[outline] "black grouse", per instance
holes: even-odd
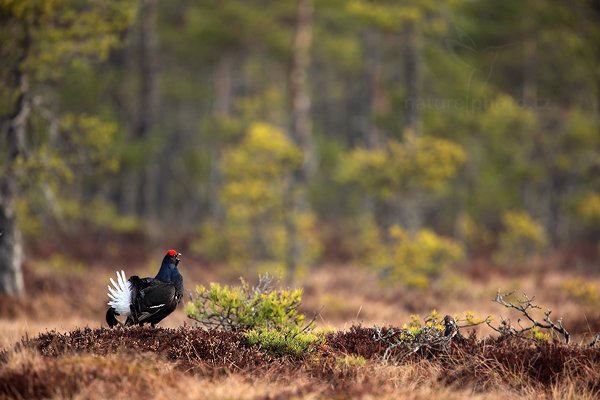
[[[163,260],[159,271],[155,278],[141,278],[137,276],[132,276],[126,281],[124,271],[117,272],[117,283],[111,277],[110,281],[112,285],[108,286],[109,308],[106,314],[106,321],[111,328],[118,324],[122,324],[116,317],[120,315],[127,317],[124,325],[131,325],[148,323],[154,326],[175,310],[183,295],[183,278],[178,269],[180,253],[174,250],[168,250]]]

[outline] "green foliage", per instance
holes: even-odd
[[[371,150],[360,147],[350,152],[340,167],[338,175],[341,181],[354,184],[374,195],[383,198],[390,198],[396,193],[422,188],[427,189],[438,190],[456,173],[457,169],[464,161],[466,156],[461,147],[450,141],[428,136],[418,136],[407,132],[402,142],[390,141],[387,148]]]
[[[471,217],[467,215],[463,215],[458,221],[458,228],[460,231],[460,236],[466,248],[470,251],[476,251],[482,248],[490,247],[495,241],[494,233],[483,224],[477,222]]]
[[[196,247],[210,257],[217,258],[223,257],[239,270],[250,265],[259,272],[271,272],[281,276],[285,275],[285,251],[287,240],[285,227],[283,223],[286,213],[290,213],[299,231],[299,239],[302,249],[301,268],[307,268],[318,256],[320,248],[315,232],[316,221],[313,213],[308,210],[291,213],[289,209],[288,188],[290,176],[301,164],[303,155],[299,147],[286,137],[280,129],[266,123],[254,123],[244,137],[237,145],[226,150],[223,155],[222,164],[225,180],[220,196],[225,212],[225,219],[222,224],[215,220],[209,221],[203,229],[202,240]],[[216,226],[220,232],[219,237],[213,237]],[[302,189],[293,187],[293,191]]]
[[[476,317],[474,312],[472,311],[464,311],[461,315],[457,315],[454,317],[455,321],[460,322],[464,322],[469,325],[478,325],[486,322],[491,321],[491,320],[490,316],[484,319],[479,317]]]
[[[34,0],[3,0],[0,4],[4,17],[14,26],[25,29],[31,40],[25,59],[21,64],[35,83],[60,78],[70,66],[87,63],[95,59],[106,59],[110,50],[120,45],[120,33],[127,28],[133,19],[135,11],[135,3],[131,1],[100,3],[91,1],[67,0],[60,0],[39,2]],[[14,41],[19,40],[19,34],[25,33],[21,31],[10,39]]]
[[[414,6],[408,6],[399,7],[393,4],[385,4],[385,2],[378,3],[361,1],[349,1],[346,6],[348,13],[367,24],[377,26],[382,29],[388,31],[399,31],[402,27],[402,22],[409,21],[414,21],[420,18],[420,10]]]
[[[223,190],[222,197],[225,204],[230,205],[229,209],[232,218],[249,219],[256,215],[261,215],[276,207],[281,205],[285,181],[288,174],[299,166],[302,160],[302,154],[299,148],[286,138],[282,131],[273,126],[262,123],[257,123],[250,127],[249,131],[239,145],[227,151],[224,155],[223,169],[227,182]]]
[[[579,202],[577,206],[576,212],[578,217],[582,223],[586,226],[592,227],[596,228],[600,226],[600,193],[587,193]]]
[[[460,243],[437,235],[431,230],[420,230],[415,235],[411,235],[397,225],[390,229],[390,244],[382,245],[371,255],[371,263],[387,272],[386,281],[396,283],[400,283],[410,287],[425,289],[429,287],[432,282],[437,279],[454,264],[462,259],[464,251]]]
[[[209,287],[200,286],[196,287],[196,296],[192,301],[188,302],[185,309],[188,317],[195,320],[205,327],[229,330],[264,329],[274,329],[289,332],[300,331],[305,317],[298,311],[301,301],[302,289],[288,290],[273,290],[271,286],[271,278],[266,274],[260,278],[257,286],[251,288],[248,283],[243,280],[240,286],[222,286],[217,283],[211,283]]]
[[[363,357],[359,355],[346,355],[343,357],[338,358],[337,357],[336,362],[339,368],[357,367],[363,367],[367,364],[367,360]]]
[[[395,243],[388,244],[387,222],[405,221],[397,210],[412,201],[406,214],[421,216],[422,227],[408,223],[402,228],[454,232],[472,253],[499,245],[501,263],[513,258],[512,253],[535,253],[542,247],[544,234],[511,232],[528,229],[507,227],[500,236],[494,235],[508,210],[523,210],[530,215],[544,215],[543,228],[556,244],[587,240],[597,242],[600,202],[598,116],[594,105],[599,89],[597,70],[600,33],[597,10],[591,2],[507,2],[491,7],[483,1],[439,0],[334,0],[316,1],[310,26],[314,39],[309,53],[310,116],[315,154],[303,154],[280,127],[292,126],[290,107],[294,86],[290,76],[297,19],[297,2],[247,0],[176,2],[158,2],[157,39],[158,69],[142,58],[137,1],[48,0],[0,0],[0,120],[5,121],[14,111],[22,89],[16,77],[21,72],[27,79],[27,150],[17,163],[21,187],[17,219],[26,234],[48,231],[48,222],[75,221],[96,226],[121,225],[120,213],[136,212],[145,201],[132,199],[131,190],[144,191],[129,179],[149,166],[159,171],[160,200],[156,217],[169,224],[180,214],[184,231],[204,222],[193,249],[213,260],[226,262],[236,274],[244,268],[282,272],[286,261],[286,220],[299,227],[300,271],[318,260],[326,227],[328,245],[341,243],[346,257],[369,258],[378,253],[383,264],[393,265]],[[154,70],[161,105],[152,132],[136,139],[140,96],[144,89],[141,66]],[[401,131],[406,112],[408,44],[414,44],[420,135]],[[301,187],[289,188],[290,178],[306,159],[316,160],[316,173]],[[306,204],[291,210],[286,202],[308,192]],[[414,278],[416,286],[426,286],[428,272]],[[408,40],[406,27],[413,30],[414,42]],[[7,154],[0,154],[0,168],[4,168]],[[380,140],[371,141],[373,131]]]
[[[440,11],[444,11],[446,6],[453,2],[435,0],[417,1],[405,1],[401,3],[393,1],[379,1],[377,2],[361,0],[352,0],[345,3],[345,8],[349,17],[367,27],[373,28],[388,33],[397,32],[401,32],[404,27],[407,23],[411,23],[416,24],[424,30],[432,32],[444,32],[446,28],[444,18],[440,15]]]
[[[119,159],[115,151],[115,143],[118,130],[116,125],[94,116],[65,113],[58,123],[52,139],[30,149],[26,157],[19,158],[16,164],[18,176],[23,190],[17,209],[17,215],[24,233],[30,238],[46,232],[41,228],[48,219],[54,220],[60,229],[67,230],[81,224],[85,224],[94,229],[115,229],[121,231],[133,230],[139,226],[139,222],[132,217],[121,216],[117,213],[115,204],[109,202],[99,195],[82,200],[82,194],[79,190],[91,179],[97,179],[114,174],[120,167]]]
[[[27,183],[38,180],[48,185],[57,185],[63,181],[70,184],[84,173],[90,176],[115,172],[119,167],[119,161],[114,153],[114,143],[118,128],[114,123],[103,121],[98,117],[87,115],[75,115],[67,113],[60,118],[52,139],[30,150],[28,157],[19,159],[18,168],[23,180]]]
[[[583,279],[578,278],[576,279],[571,279],[566,281],[561,284],[562,287],[570,297],[582,305],[594,309],[600,308],[600,287],[593,283],[586,281]]]
[[[252,288],[243,280],[240,286],[222,286],[217,283],[211,283],[209,288],[199,285],[196,289],[196,297],[186,304],[185,310],[188,317],[196,321],[201,325],[210,329],[237,330],[244,330],[249,344],[257,346],[264,351],[277,356],[289,355],[297,357],[315,349],[322,340],[322,336],[310,332],[313,326],[313,321],[303,326],[305,316],[298,311],[301,301],[302,289],[288,290],[274,290],[271,285],[272,281],[269,275],[260,276],[258,285]]]
[[[376,207],[397,207],[402,196],[410,197],[416,193],[429,192],[439,193],[456,173],[458,168],[464,161],[466,156],[462,148],[451,141],[430,136],[420,136],[407,131],[402,142],[389,140],[386,148],[367,149],[359,147],[351,151],[338,167],[337,176],[340,182],[354,185],[377,200]],[[386,232],[371,219],[363,217],[364,222],[360,224],[359,233],[351,239],[354,243],[352,249],[362,249],[366,257],[366,262],[386,271],[391,282],[401,282],[408,286],[425,288],[452,264],[461,260],[463,251],[460,245],[448,239],[441,238],[430,230],[423,229],[411,236],[399,226],[394,226]]]
[[[533,326],[529,332],[530,338],[539,341],[546,342],[550,341],[551,337],[552,336],[548,333],[544,333],[538,326]]]
[[[505,95],[499,95],[489,106],[481,120],[481,128],[496,141],[506,140],[506,135],[510,135],[513,138],[521,138],[528,135],[535,127],[536,123],[536,118],[532,111],[519,106],[512,97]]]
[[[105,170],[109,172],[116,172],[119,167],[119,161],[113,151],[118,129],[117,125],[113,123],[103,121],[98,117],[87,115],[75,115],[67,113],[61,118],[60,125],[61,132],[69,132],[69,136],[71,141],[67,146],[78,149],[74,154],[70,154],[71,162],[72,167],[84,167],[93,168],[96,173]]]
[[[526,212],[506,212],[503,217],[503,222],[504,228],[499,237],[499,247],[493,258],[500,264],[509,264],[513,262],[524,261],[537,254],[545,248],[548,241],[543,226],[534,220]]]
[[[107,225],[106,218],[113,216],[115,225],[123,222],[115,212],[112,204],[101,209],[90,194],[91,180],[103,178],[116,172],[120,166],[115,144],[119,133],[119,126],[108,118],[79,111],[75,112],[63,107],[60,97],[60,89],[70,77],[93,63],[106,60],[110,52],[121,45],[122,34],[134,19],[135,2],[127,1],[103,3],[84,0],[23,1],[1,0],[0,5],[0,21],[3,27],[0,33],[0,51],[3,61],[0,71],[0,113],[4,118],[18,110],[17,102],[20,96],[26,99],[27,111],[22,116],[25,133],[23,154],[13,164],[20,184],[20,197],[17,203],[17,218],[26,235],[33,236],[46,231],[48,220],[53,220],[60,229],[67,229],[72,217],[81,216],[77,221],[85,223],[97,219],[92,226]],[[110,209],[112,214],[97,214]],[[0,160],[7,156],[2,152]]]
[[[313,333],[304,332],[298,329],[286,330],[288,329],[262,328],[258,328],[245,332],[246,337],[250,345],[257,346],[263,351],[278,356],[283,356],[288,355],[298,357],[314,351],[323,340],[323,338]]]
[[[120,216],[113,204],[100,197],[96,197],[84,204],[75,200],[65,200],[61,202],[61,217],[64,218],[65,222],[74,224],[79,223],[83,223],[96,230],[106,230],[120,232],[133,232],[140,228],[141,222],[134,216]]]
[[[68,276],[77,275],[83,275],[86,271],[87,266],[79,262],[71,259],[61,254],[53,254],[48,260],[47,264],[44,264],[44,267],[48,268],[54,274],[63,274]]]

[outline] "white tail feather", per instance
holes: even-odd
[[[131,283],[125,279],[124,271],[117,272],[117,283],[110,277],[110,282],[113,286],[108,285],[108,292],[107,294],[109,298],[108,305],[115,309],[116,312],[120,315],[129,316],[131,312],[130,310],[131,300]]]

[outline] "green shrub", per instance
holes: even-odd
[[[304,321],[305,316],[297,311],[300,305],[302,293],[302,289],[288,290],[272,290],[272,279],[266,275],[260,277],[257,286],[251,288],[243,279],[241,286],[222,286],[217,283],[211,283],[209,288],[199,285],[196,289],[196,297],[186,304],[186,315],[206,328],[216,328],[226,330],[266,329],[276,329],[292,331],[300,328]]]
[[[432,281],[438,279],[451,265],[460,261],[463,257],[464,251],[460,243],[440,236],[429,230],[425,229],[418,231],[415,235],[411,235],[397,225],[390,229],[391,242],[386,245],[382,244],[378,251],[373,253],[371,262],[387,272],[387,281],[395,283],[401,283],[409,287],[425,289],[430,285]]]
[[[533,327],[532,327],[529,333],[530,338],[538,341],[547,342],[551,340],[551,335],[547,333],[542,332],[540,328],[541,327],[535,326]]]
[[[303,326],[305,316],[298,311],[300,305],[302,293],[302,289],[288,290],[273,290],[272,285],[272,279],[267,275],[259,277],[259,283],[252,288],[243,280],[240,286],[222,286],[217,283],[211,283],[209,287],[200,286],[196,287],[197,296],[186,304],[186,315],[208,329],[237,330],[245,331],[245,335],[250,345],[257,346],[262,350],[270,354],[280,356],[284,355],[299,356],[316,348],[321,341],[321,336],[310,332],[314,325],[312,321]]]
[[[456,171],[465,160],[466,156],[463,149],[457,144],[447,140],[429,136],[417,136],[407,131],[402,141],[389,140],[385,149],[370,149],[359,147],[348,153],[337,172],[337,179],[343,183],[353,183],[370,194],[382,198],[390,198],[395,194],[405,192],[417,188],[423,189],[438,190],[455,175]]]
[[[543,250],[546,246],[548,241],[544,227],[524,212],[506,212],[503,217],[504,230],[500,234],[498,240],[498,249],[494,256],[494,260],[500,264],[507,264],[515,261],[520,262],[526,261]]]

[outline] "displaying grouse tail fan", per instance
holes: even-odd
[[[117,272],[117,282],[112,277],[108,286],[109,308],[106,314],[106,320],[110,328],[121,323],[116,316],[126,316],[125,325],[131,325],[149,323],[153,326],[159,322],[175,310],[182,297],[183,291],[183,278],[178,269],[180,253],[174,250],[169,250],[164,257],[159,271],[155,278],[141,278],[137,276],[132,276],[127,280],[124,271]]]

